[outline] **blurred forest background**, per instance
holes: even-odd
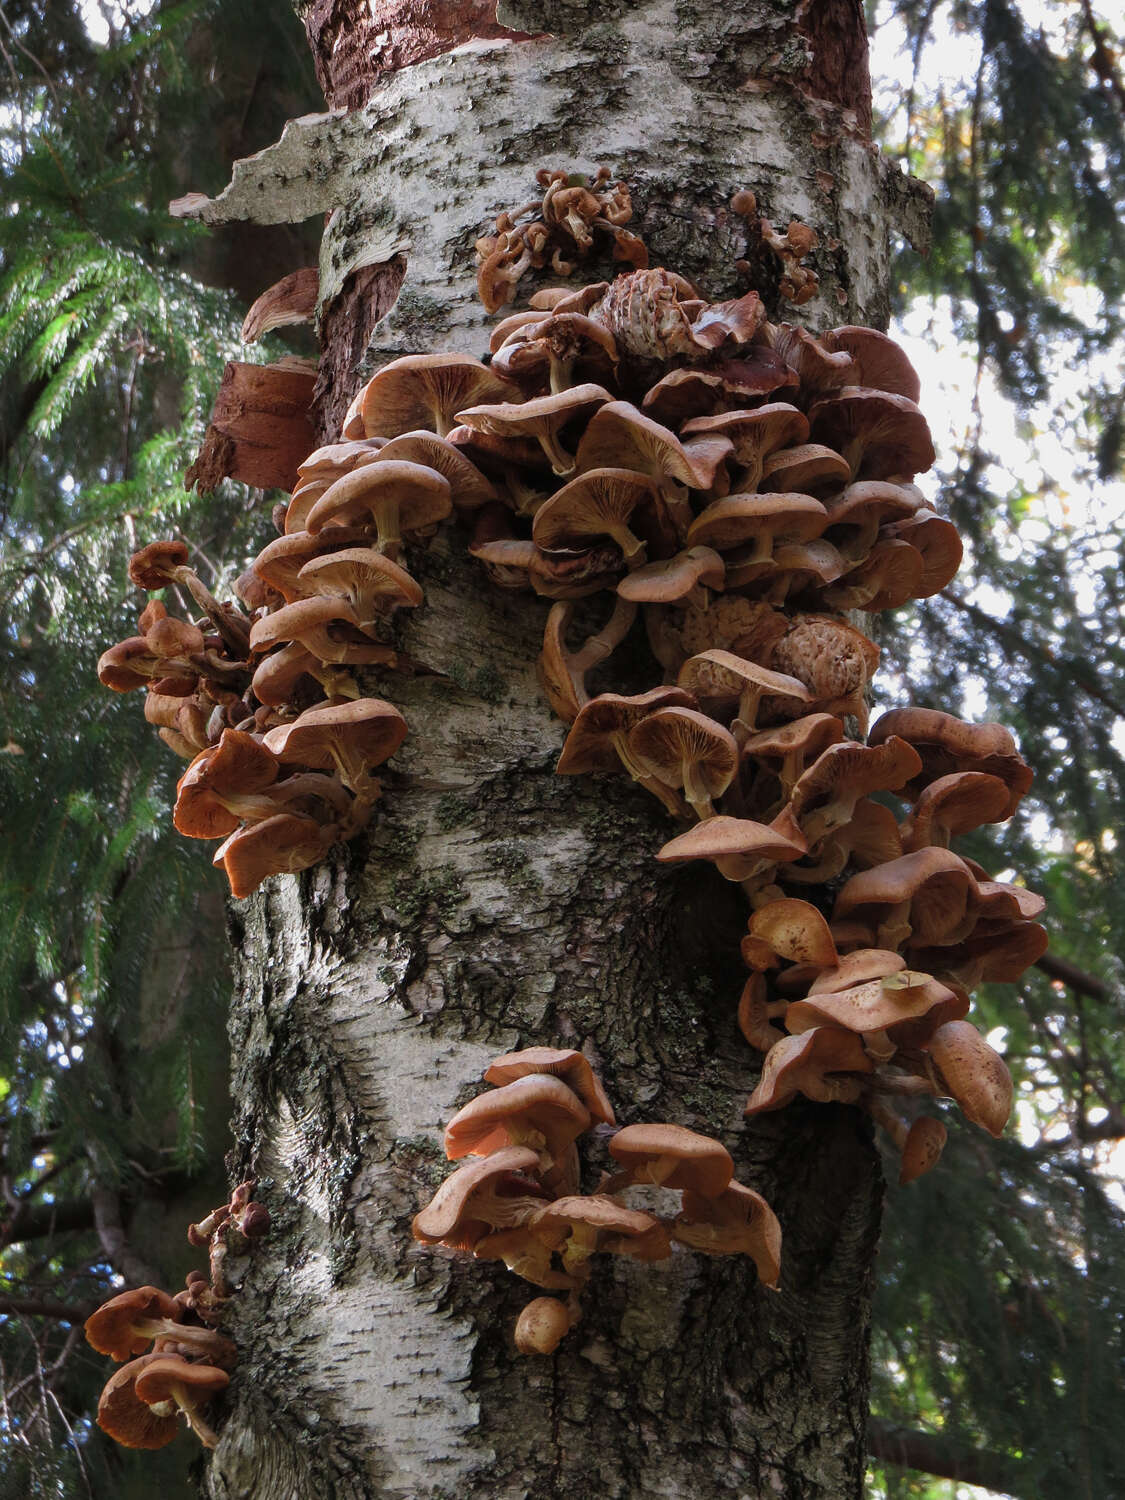
[[[274,141],[286,119],[321,107],[302,29],[284,0],[0,0],[0,1496],[188,1497],[193,1445],[135,1456],[105,1441],[90,1420],[106,1366],[82,1341],[80,1322],[119,1277],[174,1287],[194,1262],[184,1227],[226,1196],[226,946],[221,885],[205,849],[172,833],[169,814],[181,765],[143,720],[134,696],[105,693],[93,669],[104,647],[133,633],[143,601],[124,575],[128,554],[151,539],[183,534],[196,567],[220,597],[269,535],[272,496],[228,481],[204,502],[182,489],[226,361],[315,352],[308,331],[269,336],[250,353],[238,338],[247,304],[287,271],[315,262],[319,225],[203,231],[167,216],[171,197],[223,187],[230,162]],[[1048,896],[1052,949],[1020,985],[986,988],[978,1000],[1018,1084],[1017,1126],[999,1143],[950,1119],[951,1143],[934,1174],[891,1198],[880,1256],[871,1496],[946,1500],[995,1491],[1028,1500],[1102,1500],[1125,1493],[1120,1425],[1125,1399],[1125,1029],[1125,649],[1122,608],[1125,549],[1125,68],[1119,13],[1104,0],[896,0],[870,9],[882,146],[937,191],[934,250],[925,262],[904,249],[896,265],[897,308],[941,455],[932,488],[968,543],[965,567],[944,595],[881,618],[880,708],[908,701],[1014,727],[1037,782],[1013,823],[977,835],[964,851]]]

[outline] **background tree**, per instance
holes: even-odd
[[[919,607],[917,626],[938,648],[899,657],[903,680],[910,682],[909,697],[955,709],[955,695],[965,683],[986,683],[977,694],[1006,681],[1026,696],[1026,721],[1021,723],[1029,756],[1040,766],[1039,807],[1051,821],[1036,825],[1034,846],[1023,831],[1014,831],[1005,851],[1013,869],[1028,871],[1028,883],[1037,886],[1029,859],[1047,849],[1043,881],[1051,884],[1056,950],[1080,964],[1077,1015],[1055,981],[1024,988],[1030,1003],[1025,1011],[997,994],[994,1016],[1008,1028],[1009,1057],[1026,1056],[1025,1079],[1044,1101],[1041,1118],[1053,1128],[1033,1148],[984,1146],[975,1138],[965,1144],[976,1170],[944,1170],[931,1181],[948,1189],[924,1197],[921,1188],[894,1204],[888,1223],[891,1245],[884,1244],[880,1281],[884,1300],[879,1402],[887,1422],[910,1430],[893,1448],[885,1428],[874,1429],[890,1458],[906,1457],[937,1472],[956,1471],[995,1483],[1007,1483],[1016,1493],[1095,1495],[1115,1486],[1110,1447],[1098,1435],[1112,1430],[1097,1423],[1099,1403],[1115,1399],[1121,1328],[1111,1320],[1108,1307],[1121,1304],[1109,1291],[1120,1284],[1116,1227],[1097,1180],[1089,1172],[1097,1137],[1117,1134],[1120,1060],[1105,1022],[1117,982],[1110,958],[1118,906],[1112,874],[1115,854],[1103,831],[1112,826],[1115,795],[1111,737],[1119,694],[1116,690],[1113,638],[1098,640],[1089,621],[1116,618],[1101,606],[1112,595],[1114,570],[1101,563],[1102,572],[1092,585],[1077,585],[1077,557],[1117,556],[1116,524],[1100,516],[1089,537],[1073,536],[1060,572],[1055,538],[1036,544],[1033,530],[1046,505],[1025,471],[1003,510],[997,510],[984,491],[1010,483],[981,453],[979,432],[961,468],[971,479],[955,480],[959,522],[972,527],[983,569],[991,556],[1005,564],[1004,581],[1017,610],[1032,584],[1051,608],[1043,611],[1038,602],[1023,607],[1022,635],[1006,627],[996,632],[987,615],[998,615],[1006,601],[983,595],[963,579],[955,587],[962,602]],[[1120,205],[1120,114],[1109,108],[1116,96],[1112,67],[1104,74],[1112,43],[1101,23],[1075,11],[1076,33],[1062,30],[1038,37],[1020,22],[1018,12],[1001,6],[962,7],[955,13],[956,26],[983,39],[980,80],[963,99],[947,84],[945,95],[931,100],[921,73],[912,97],[913,119],[908,142],[918,169],[932,180],[946,178],[939,204],[949,198],[951,209],[936,219],[937,254],[931,264],[945,270],[933,277],[934,290],[954,287],[963,328],[975,307],[994,305],[991,318],[981,313],[981,329],[997,346],[984,342],[980,381],[986,383],[1002,343],[1009,350],[1008,368],[1024,368],[1001,336],[1012,331],[1004,325],[1026,272],[1025,302],[1047,299],[1047,310],[1029,319],[1033,331],[1056,332],[1052,317],[1066,318],[1064,276],[1073,275],[1083,285],[1113,291],[1112,228],[1104,204]],[[147,942],[148,930],[118,916],[102,885],[117,853],[107,858],[106,845],[112,843],[99,822],[99,808],[129,806],[132,789],[165,802],[167,792],[154,794],[140,747],[134,751],[135,779],[127,781],[107,763],[104,784],[87,818],[84,843],[74,844],[76,819],[63,797],[52,812],[63,831],[58,869],[66,889],[93,893],[84,897],[76,919],[61,902],[36,897],[51,886],[34,867],[39,850],[53,847],[37,823],[25,837],[19,818],[32,803],[36,772],[42,783],[47,763],[61,786],[62,766],[79,752],[73,741],[62,740],[36,764],[9,750],[11,798],[4,808],[4,828],[22,830],[9,844],[13,958],[9,994],[26,998],[13,1004],[9,1072],[14,1081],[12,1120],[33,1120],[27,1106],[44,1096],[54,1106],[59,1093],[78,1099],[85,1088],[90,1044],[79,1038],[80,1056],[64,1028],[86,1030],[107,992],[91,988],[88,972],[99,972],[85,957],[93,920],[85,915],[103,909],[104,954],[126,952],[129,937],[143,929]],[[83,637],[91,660],[105,642],[126,632],[132,605],[122,608],[94,642],[85,636],[92,627],[65,624],[61,603],[67,595],[89,607],[84,558],[71,560],[79,542],[66,539],[51,547],[73,525],[80,525],[82,549],[101,562],[104,575],[108,558],[119,564],[132,546],[112,524],[123,512],[136,513],[140,502],[104,497],[105,509],[92,521],[96,497],[88,480],[71,487],[65,477],[85,473],[75,455],[87,462],[95,452],[95,426],[74,428],[74,451],[62,467],[43,457],[23,469],[25,493],[52,499],[54,510],[37,510],[38,521],[26,531],[28,509],[11,519],[6,564],[14,562],[16,578],[28,559],[18,549],[51,550],[40,560],[34,583],[14,596],[12,682],[37,684],[44,703],[63,701],[47,689],[48,672],[61,670],[52,648],[33,659],[28,643],[47,644],[45,636]],[[371,843],[383,855],[383,873],[375,876],[378,911],[408,927],[457,917],[457,888],[421,880],[417,859],[411,857],[412,819],[384,828]],[[1075,143],[1063,165],[1050,172],[1027,119],[1026,95],[1018,125],[1012,123],[1015,95],[1011,86],[996,87],[1030,56],[1038,66],[1034,93],[1052,137]],[[40,1291],[62,1282],[57,1295],[65,1295],[70,1267],[91,1265],[89,1234],[70,1255],[29,1267],[19,1256],[5,1257],[5,1269],[16,1292]],[[36,45],[49,61],[69,45],[71,58],[97,58],[76,18],[52,12],[63,40],[29,32],[32,19],[14,14],[14,36],[37,58]],[[363,51],[336,45],[335,102],[356,105],[372,82]],[[687,201],[668,188],[668,207],[655,215],[660,250],[669,247],[668,258],[692,245],[690,231],[683,227]],[[530,883],[515,878],[522,867],[519,843],[532,849],[537,835],[528,826],[500,852],[497,878],[517,887],[515,896],[526,904]],[[52,978],[30,988],[23,975],[70,974],[79,969],[83,1010],[77,1024],[69,1014],[59,1021],[59,992]],[[265,535],[250,536],[244,544],[222,534],[226,523],[214,523],[216,532],[205,549],[230,575]],[[1096,394],[1089,411],[1102,414],[1100,428],[1089,427],[1090,450],[1106,469],[1112,454],[1112,392]],[[184,137],[183,113],[162,71],[149,73],[133,90],[151,108],[158,97],[171,100],[166,118],[175,118],[177,136]],[[1020,201],[1006,152],[1027,141],[1037,172],[1035,197]],[[36,737],[25,728],[24,705],[6,694],[4,727],[10,744],[47,746],[49,735]],[[965,282],[958,236],[965,234],[964,196],[975,193],[980,221],[969,235],[977,279]],[[182,187],[212,187],[220,181],[221,165],[177,174],[166,190],[153,192],[151,202]],[[26,84],[27,96],[40,102],[27,105],[30,147],[51,115],[41,103],[47,98],[46,85]],[[997,1356],[1027,1394],[1028,1412],[1014,1415],[997,1377]],[[45,1203],[73,1181],[76,1199],[88,1200],[90,1178],[57,1176],[36,1190]],[[158,853],[155,815],[115,842]],[[106,337],[91,353],[88,368],[103,373],[129,334]],[[949,1240],[953,1224],[958,1230],[957,1251],[928,1277],[918,1267],[932,1261],[935,1239]],[[157,424],[176,400],[174,375],[141,401],[151,402]],[[326,1178],[332,1184],[349,1171],[351,1142],[333,1137],[324,1151],[341,1158]],[[109,743],[109,721],[126,717],[88,691],[89,710]],[[913,36],[918,40],[927,29],[942,40],[945,13],[939,6],[917,16]],[[320,10],[310,13],[309,22],[325,48],[334,40],[333,16]],[[10,228],[42,258],[38,222],[21,215],[21,225]],[[282,1005],[277,1025],[286,1047],[298,1050],[291,1005]],[[1042,421],[1044,383],[1020,389],[1025,408]],[[483,959],[468,962],[456,982],[462,988],[482,988]],[[163,880],[183,865],[169,843],[153,862]],[[72,1422],[80,1409],[81,1386],[55,1387]],[[160,246],[168,243],[169,226],[161,219],[152,232],[160,276],[168,274]],[[1099,339],[1104,350],[1113,348],[1113,323],[1082,336],[1084,353]],[[988,1274],[976,1274],[961,1288],[949,1274],[950,1265],[985,1265]],[[132,1057],[115,1054],[117,1078],[128,1078],[130,1093],[138,1090]],[[1021,559],[1026,563],[1031,546],[1043,554],[1026,581],[1015,562],[1017,526]],[[1019,355],[1041,373],[1050,370],[1043,341],[1031,346],[1032,353]],[[463,786],[434,814],[449,824],[464,800]],[[34,365],[24,365],[15,381],[25,393],[21,410],[29,410],[27,391],[34,390]],[[1012,707],[999,703],[986,710],[973,703],[973,717],[992,716],[1012,722]],[[403,954],[411,986],[425,990],[415,953]],[[4,1336],[25,1339],[30,1313],[8,1321]],[[920,1443],[915,1428],[943,1428],[945,1443]],[[727,1007],[734,976],[712,980],[719,986],[717,1009]],[[397,41],[379,65],[415,60]],[[263,263],[260,281],[238,287],[243,296],[253,295],[274,277]],[[332,1187],[326,1202],[329,1217],[343,1211],[343,1190]],[[104,441],[103,453],[121,453],[119,423]],[[194,398],[197,414],[205,407],[211,387],[201,378]],[[887,1480],[897,1491],[922,1493],[920,1480]],[[234,144],[224,155],[234,156],[270,137],[273,127],[244,145]],[[169,478],[191,451],[186,441],[164,471]],[[1009,266],[1009,281],[1003,281],[998,313],[995,264]],[[894,640],[904,639],[901,615],[883,645],[894,654]],[[304,262],[305,252],[279,257],[278,272]],[[1044,280],[1033,251],[1048,251],[1051,274]],[[1053,671],[1055,697],[1047,704],[1037,695]],[[466,665],[467,688],[487,691],[487,682],[473,683],[474,662]],[[90,1463],[94,1450],[77,1423],[79,1446]],[[955,680],[953,672],[930,670],[956,660],[965,667]],[[220,324],[210,312],[196,324],[210,333]],[[1027,222],[1042,225],[1029,248],[1024,229]],[[688,1034],[698,1018],[690,1004],[682,1022]],[[1023,1371],[1053,1370],[1054,1379],[1025,1378]],[[1075,155],[1083,138],[1094,138],[1085,161]],[[537,784],[562,795],[541,768]],[[111,391],[128,387],[119,375],[105,378]],[[191,305],[191,286],[179,286],[179,301]],[[193,1023],[195,1042],[205,1042],[207,1027]],[[52,804],[36,801],[35,818],[42,820]],[[403,1213],[410,1213],[414,1191],[403,1190]],[[84,326],[84,312],[55,330]],[[147,27],[129,33],[133,54]],[[5,266],[18,262],[18,245],[6,251]],[[111,245],[130,244],[127,234],[115,238],[102,230]],[[141,964],[138,956],[122,962],[119,973]],[[105,312],[104,301],[91,303],[91,318]],[[1073,1245],[1088,1245],[1089,1253],[1076,1261]],[[165,24],[175,23],[156,12],[157,38]],[[37,1324],[60,1329],[59,1345],[66,1340],[66,1324]],[[194,541],[201,533],[184,519],[184,530]],[[52,970],[51,943],[64,956]],[[1066,759],[1077,728],[1079,753]],[[147,353],[141,362],[143,377],[155,362]],[[14,344],[9,346],[9,375],[15,375]],[[1072,924],[1059,923],[1060,906],[1072,915]],[[291,104],[284,113],[299,114],[308,103]],[[135,423],[133,452],[139,434],[153,429]],[[354,349],[331,373],[342,375]],[[94,1275],[105,1275],[106,1260],[94,1263]],[[1025,1456],[1015,1465],[1003,1456],[1017,1451]],[[148,491],[171,496],[171,483]],[[37,331],[45,331],[57,313],[44,317]],[[24,159],[14,147],[8,158],[18,165]],[[981,851],[980,858],[995,866],[995,855]],[[1061,305],[1057,314],[1050,313],[1050,295]],[[915,57],[924,64],[925,48],[915,46]],[[23,619],[35,621],[19,640]],[[36,301],[49,310],[55,305],[41,295]],[[463,1082],[471,1079],[472,1069],[456,1074]],[[252,263],[246,254],[234,257],[243,266]],[[52,458],[59,454],[59,439],[52,440]],[[201,99],[189,90],[187,96],[197,108]],[[1090,237],[1100,223],[1103,240]],[[31,1178],[17,1175],[17,1190]],[[54,1365],[55,1349],[48,1351],[47,1365]],[[78,118],[68,91],[71,119]],[[976,142],[966,157],[963,142]],[[981,674],[981,662],[987,660],[991,671]],[[1037,750],[1028,743],[1029,737],[1041,740]],[[53,119],[64,119],[69,111],[58,110]],[[18,282],[10,306],[18,306]],[[59,1035],[70,1045],[58,1051]],[[72,1065],[69,1071],[59,1062],[64,1056]],[[71,442],[70,430],[62,432],[62,441]],[[68,955],[83,951],[78,964]],[[51,1125],[48,1109],[39,1119]],[[43,1034],[34,1030],[43,1016]],[[672,991],[661,1006],[667,1012]]]

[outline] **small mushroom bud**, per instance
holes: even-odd
[[[268,1208],[264,1204],[257,1202],[251,1202],[245,1208],[238,1220],[238,1229],[248,1239],[254,1239],[262,1237],[268,1232],[270,1225],[270,1216]]]
[[[547,1354],[552,1353],[570,1328],[570,1317],[566,1304],[556,1298],[540,1297],[530,1302],[522,1311],[516,1325],[514,1337],[518,1352],[526,1354],[532,1353]]]

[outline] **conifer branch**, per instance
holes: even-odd
[[[1059,662],[1049,648],[1027,639],[1021,630],[1005,621],[997,619],[966,599],[951,587],[946,587],[939,596],[947,600],[979,626],[992,634],[1025,659],[1054,672],[1061,670]],[[1125,718],[1125,707],[1097,683],[1079,675],[1078,664],[1069,660],[1066,665],[1067,674],[1076,687],[1108,708],[1118,717]]]
[[[49,1298],[25,1298],[0,1294],[0,1315],[11,1315],[41,1317],[80,1326],[99,1305],[94,1302],[71,1305]]]
[[[874,1417],[869,1420],[867,1431],[867,1449],[871,1456],[895,1466],[919,1470],[927,1474],[1001,1491],[1015,1500],[1037,1493],[1033,1478],[1028,1474],[1025,1466],[1003,1454],[988,1450],[965,1447],[939,1434],[904,1428],[882,1418]],[[1030,1484],[1027,1490],[1020,1488],[1025,1482]]]

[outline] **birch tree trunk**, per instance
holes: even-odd
[[[860,1496],[864,1469],[869,1305],[882,1187],[868,1128],[857,1110],[799,1104],[747,1124],[742,1113],[760,1062],[736,1029],[741,893],[701,867],[668,874],[651,857],[672,830],[661,807],[625,779],[556,778],[553,768],[565,733],[544,702],[534,674],[547,602],[493,590],[466,555],[466,537],[453,526],[409,560],[427,599],[402,630],[402,646],[434,675],[372,678],[365,689],[395,701],[411,726],[369,833],[311,873],[276,879],[230,914],[239,981],[232,1014],[237,1178],[256,1174],[274,1226],[243,1267],[231,1325],[241,1359],[205,1488],[217,1500],[371,1500],[375,1497],[816,1497]],[[313,0],[305,18],[332,113],[291,122],[278,145],[237,166],[229,189],[192,207],[204,220],[282,222],[327,213],[321,261],[321,417],[330,434],[359,383],[385,360],[411,351],[487,349],[486,319],[475,297],[473,243],[499,211],[533,198],[537,167],[591,172],[604,161],[629,182],[652,260],[696,278],[715,299],[747,289],[733,263],[746,253],[745,225],[726,205],[745,186],[776,224],[796,218],[819,231],[820,295],[799,314],[810,327],[886,322],[889,234],[922,235],[926,200],[871,149],[865,39],[860,0],[431,0]],[[496,1053],[534,1044],[581,1046],[599,1069],[622,1122],[663,1119],[723,1137],[743,1181],[766,1195],[785,1229],[781,1291],[761,1289],[748,1260],[681,1253],[656,1267],[600,1256],[579,1326],[550,1358],[516,1355],[511,1325],[534,1291],[498,1265],[415,1245],[409,1221],[443,1175],[439,1131]],[[629,692],[657,681],[638,644]],[[588,1187],[607,1159],[596,1141],[583,1164]]]

